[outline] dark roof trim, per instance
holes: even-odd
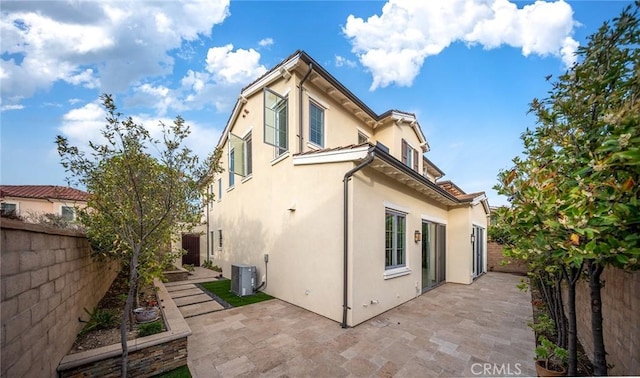
[[[457,198],[450,193],[417,172],[410,168],[378,146],[374,146],[374,150],[375,156],[397,169],[408,175],[415,180],[430,188],[447,199],[458,204],[468,203],[472,201],[472,199],[466,200],[461,200]]]

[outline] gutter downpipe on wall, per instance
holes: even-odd
[[[303,153],[303,108],[302,104],[303,96],[303,85],[306,80],[311,73],[313,69],[313,63],[309,63],[309,70],[302,79],[299,85],[299,146],[298,153]]]
[[[347,312],[350,308],[348,306],[348,214],[349,216],[348,207],[348,183],[354,174],[368,165],[375,159],[375,147],[371,147],[366,158],[357,166],[345,173],[343,181],[343,194],[344,200],[343,207],[343,257],[344,261],[343,278],[343,314],[341,326],[343,328],[348,328],[347,323]]]

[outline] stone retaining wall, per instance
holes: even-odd
[[[149,377],[166,372],[187,364],[187,338],[192,332],[172,299],[163,284],[157,278],[153,284],[158,288],[157,295],[161,305],[167,331],[160,333],[128,341],[128,375],[134,377]],[[119,377],[120,373],[122,349],[120,343],[65,356],[58,367],[61,377]]]
[[[100,263],[92,260],[90,245],[84,235],[76,231],[62,230],[6,219],[1,219],[1,277],[1,321],[2,325],[1,346],[1,377],[55,377],[58,364],[71,347],[83,324],[78,321],[79,317],[87,317],[84,308],[93,309],[106,292],[117,274],[117,263]]]

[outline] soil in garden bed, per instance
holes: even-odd
[[[112,311],[116,320],[114,325],[103,329],[94,329],[85,333],[81,332],[76,339],[69,354],[72,354],[113,344],[118,344],[121,342],[120,331],[120,323],[124,310],[128,289],[128,270],[122,270],[114,280],[111,286],[99,303],[96,308],[100,310]],[[157,298],[152,284],[151,286],[142,289],[141,292],[140,306],[148,305],[151,300],[157,302]],[[137,328],[138,324],[134,324],[134,331],[127,331],[127,340],[131,340],[136,338],[138,333]],[[163,331],[166,330],[161,310],[159,313]],[[90,315],[85,312],[81,318],[84,322],[90,319]],[[96,309],[86,309],[92,312]]]

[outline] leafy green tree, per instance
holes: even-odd
[[[106,125],[102,131],[104,142],[90,141],[90,154],[70,144],[66,138],[58,136],[56,141],[62,164],[69,174],[69,181],[86,188],[90,195],[87,209],[79,211],[79,219],[84,228],[97,256],[119,259],[129,270],[129,289],[121,324],[122,364],[121,376],[126,377],[128,355],[126,331],[137,293],[140,280],[148,280],[160,272],[160,268],[169,251],[171,238],[191,229],[201,221],[203,194],[213,174],[220,171],[218,163],[219,152],[213,152],[203,163],[188,149],[182,145],[190,130],[179,115],[171,125],[160,124],[163,133],[160,139],[153,138],[145,126],[135,123],[130,116],[122,120],[122,114],[118,112],[112,96],[104,94],[100,97],[107,114]]]
[[[558,266],[567,278],[577,277],[584,266],[589,279],[594,347],[593,361],[596,375],[607,375],[606,354],[602,331],[601,274],[605,266],[633,270],[640,268],[640,189],[638,185],[640,174],[640,57],[638,51],[640,35],[638,16],[640,1],[622,11],[620,16],[602,26],[578,52],[578,63],[554,82],[548,97],[543,100],[534,99],[530,108],[537,118],[537,129],[523,133],[525,150],[522,158],[515,158],[513,169],[501,171],[496,189],[510,198],[512,208],[506,211],[504,227],[515,227],[509,232],[513,255],[532,256],[543,256],[541,260]],[[571,324],[573,314],[569,314],[569,350],[572,336]],[[570,359],[569,375],[576,375],[575,365]],[[516,226],[513,222],[525,222]]]

